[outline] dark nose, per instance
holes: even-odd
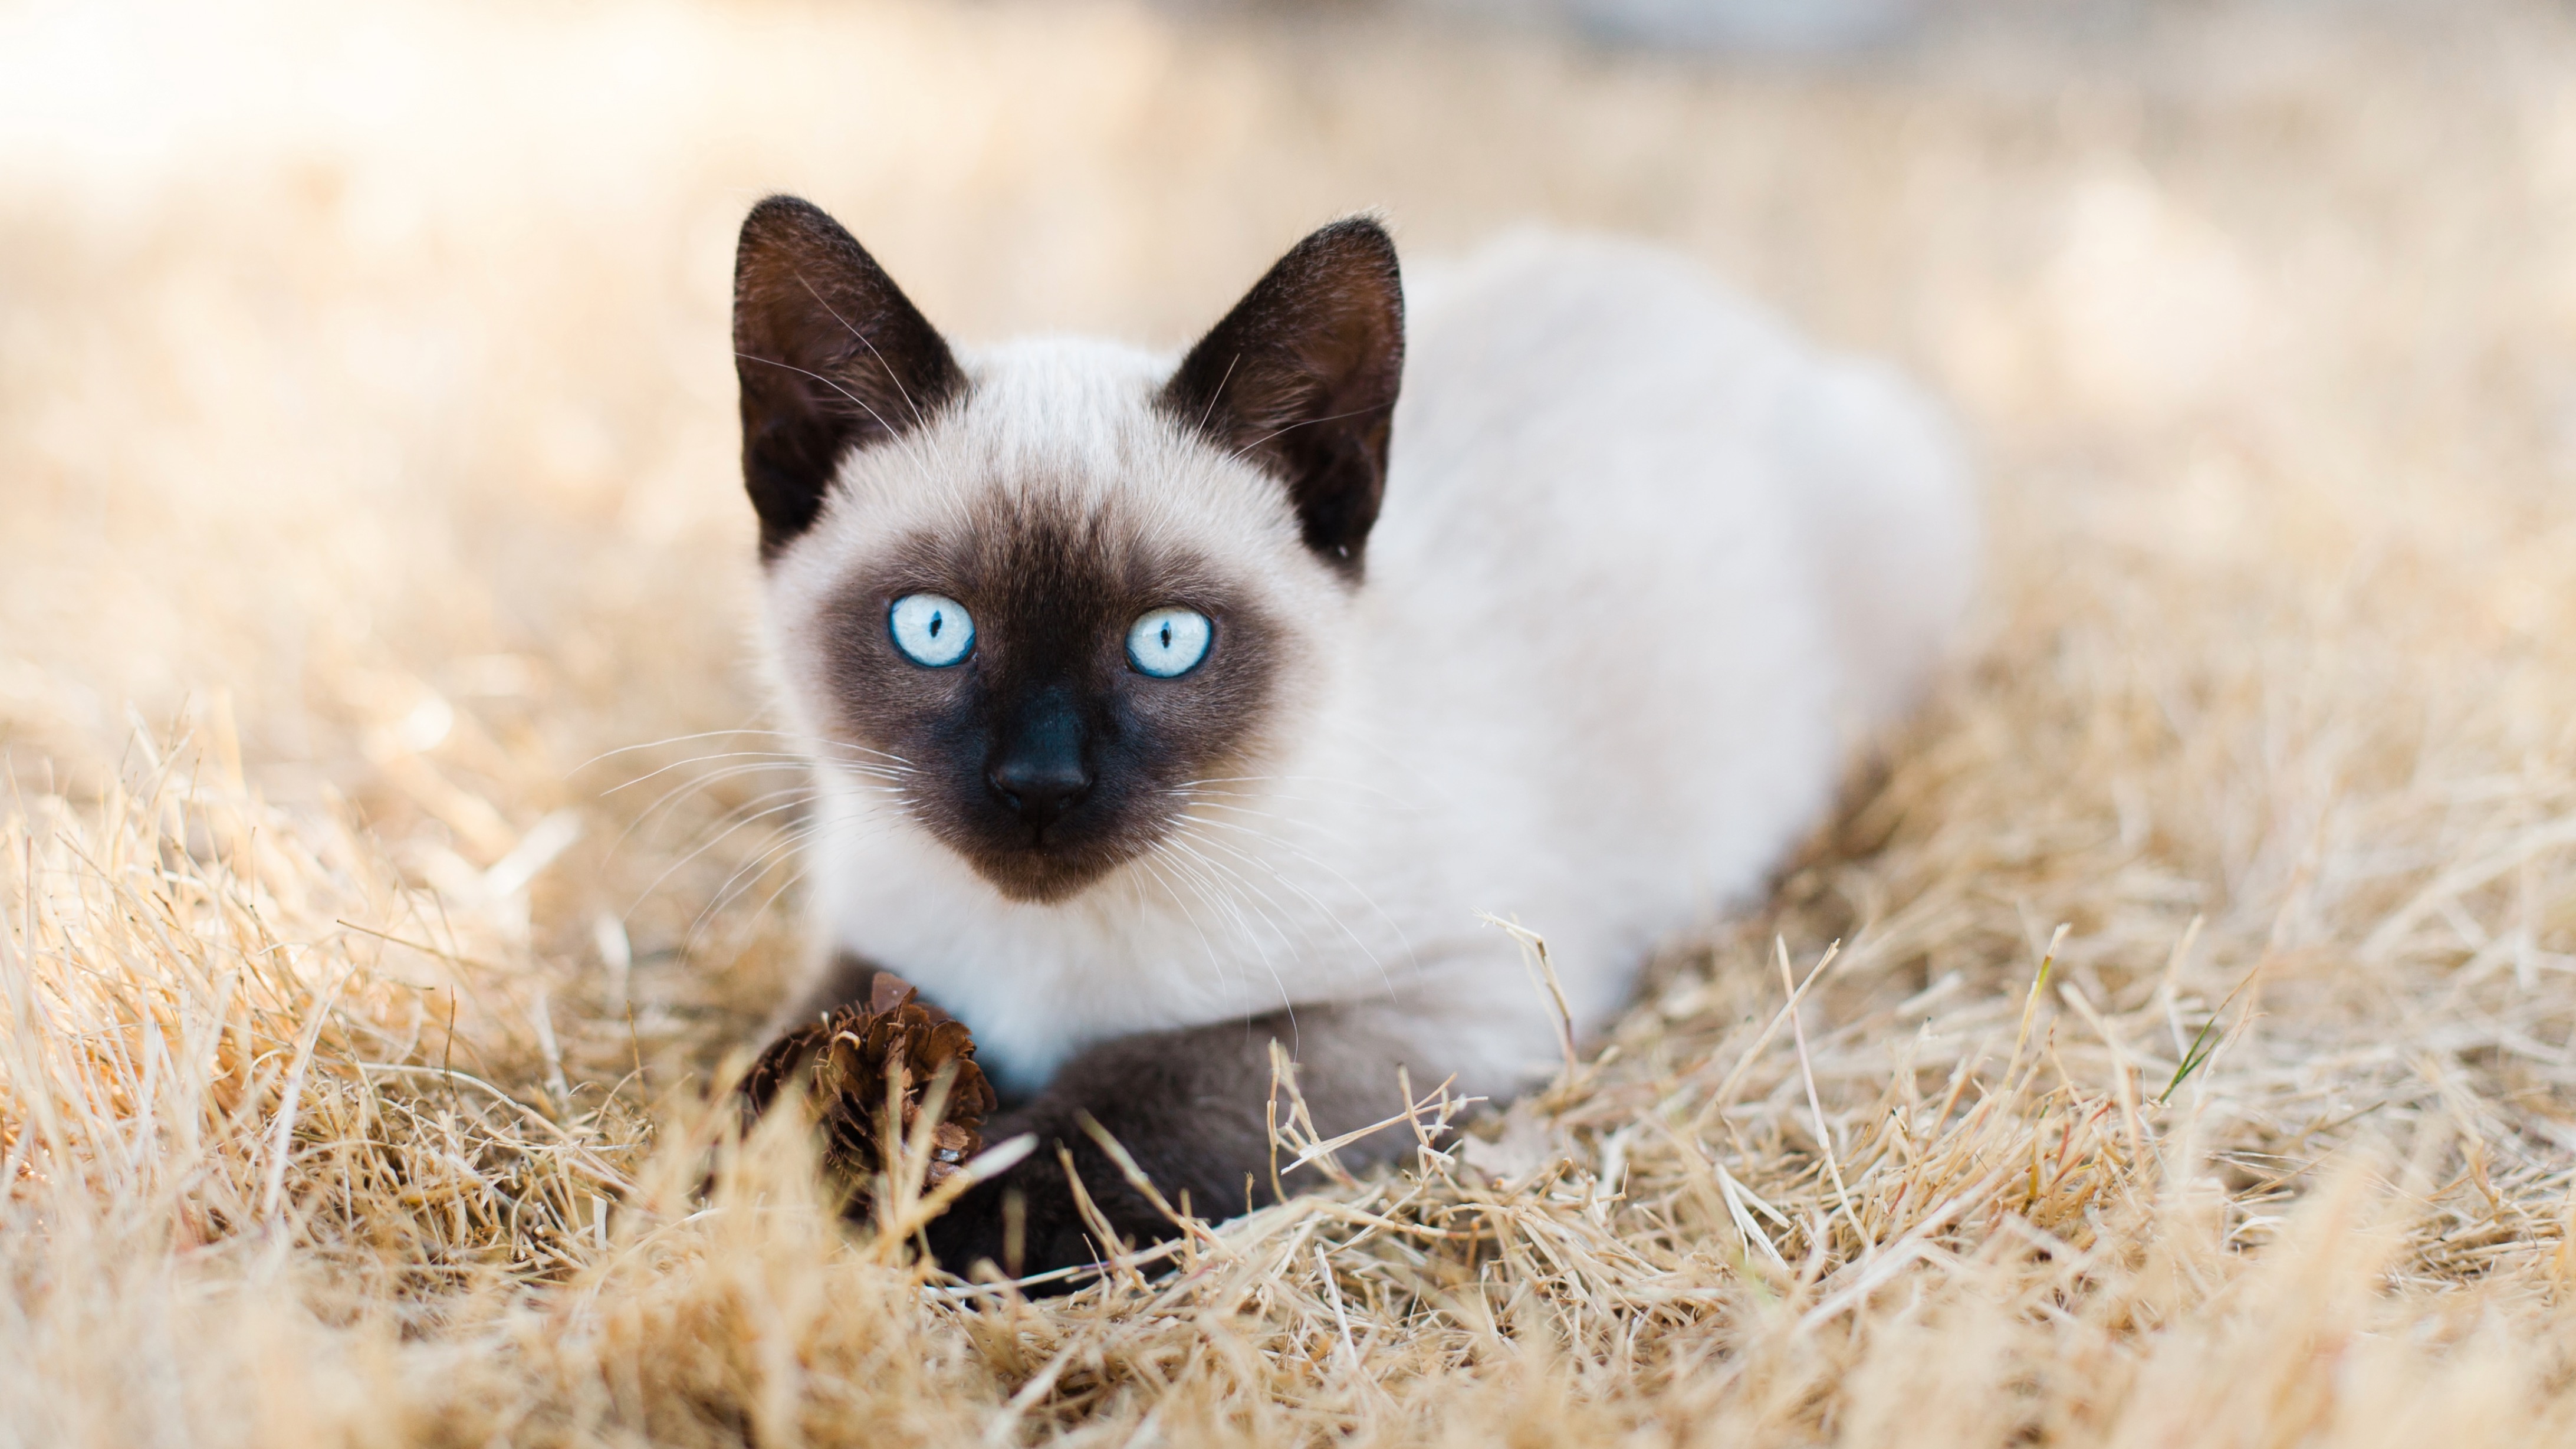
[[[988,768],[987,784],[1001,803],[1029,825],[1042,827],[1062,817],[1085,797],[1093,780],[1083,760],[1084,726],[1069,697],[1045,697],[1033,702]]]

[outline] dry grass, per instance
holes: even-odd
[[[0,733],[13,790],[0,816],[0,1443],[792,1444],[801,1442],[2524,1443],[2576,1431],[2571,1190],[2576,1142],[2576,26],[2547,10],[2175,12],[2108,43],[1970,37],[1835,72],[1780,73],[1575,54],[1369,19],[1197,26],[1118,8],[667,6],[0,12]],[[693,736],[757,722],[739,642],[750,530],[734,486],[723,302],[730,227],[772,185],[839,209],[956,331],[1081,324],[1179,339],[1308,222],[1381,203],[1417,250],[1453,247],[1527,214],[1656,234],[1704,255],[1826,336],[1902,356],[1955,397],[1989,460],[1997,546],[1985,617],[1943,694],[1758,914],[1677,946],[1598,1054],[1448,1157],[1360,1183],[1303,1168],[1315,1191],[1050,1303],[927,1285],[893,1240],[838,1231],[783,1136],[709,1158],[704,1086],[768,1002],[792,946],[761,739]]]

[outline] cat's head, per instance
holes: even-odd
[[[807,202],[775,196],[752,210],[739,241],[734,325],[746,485],[759,519],[774,663],[789,708],[828,768],[883,796],[1015,901],[1063,901],[1149,850],[1171,830],[1198,789],[1269,770],[1330,674],[1330,635],[1359,584],[1382,494],[1403,350],[1402,298],[1393,244],[1374,221],[1346,220],[1313,233],[1289,252],[1179,363],[1107,344],[1049,339],[959,357],[849,233]]]

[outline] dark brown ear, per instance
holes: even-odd
[[[1366,538],[1379,512],[1384,485],[1392,411],[1398,395],[1403,361],[1403,303],[1396,253],[1386,230],[1372,220],[1355,217],[1315,231],[1284,256],[1186,357],[1165,388],[1163,402],[1177,416],[1221,445],[1262,463],[1282,477],[1302,522],[1306,544],[1348,577],[1359,577]]]
[[[740,390],[745,483],[760,520],[762,558],[767,561],[813,523],[840,463],[853,448],[887,440],[917,426],[964,389],[965,381],[944,340],[856,240],[824,212],[798,197],[768,197],[753,208],[740,231],[735,282],[734,341]]]

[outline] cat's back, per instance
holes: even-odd
[[[1602,685],[1622,667],[1669,685],[1674,666],[1787,667],[1829,676],[1847,713],[1882,717],[1909,691],[1965,603],[1977,537],[1974,501],[1957,444],[1939,410],[1887,367],[1824,353],[1679,254],[1635,242],[1531,230],[1509,235],[1467,260],[1414,277],[1411,340],[1384,516],[1372,546],[1373,583],[1410,610],[1445,608],[1527,626],[1496,642],[1528,669],[1564,668]]]
[[[1843,742],[1908,699],[1965,600],[1976,529],[1965,475],[1939,413],[1889,371],[1827,355],[1681,257],[1631,242],[1526,232],[1412,283],[1410,344],[1384,512],[1370,550],[1370,607],[1380,611],[1378,679],[1426,745],[1412,764],[1439,772],[1439,741],[1510,735],[1519,758],[1492,758],[1485,779],[1537,782],[1528,805],[1557,848],[1550,856],[1594,861],[1592,889],[1723,897],[1745,891],[1829,800]]]

